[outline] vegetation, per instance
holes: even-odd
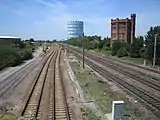
[[[135,39],[131,45],[131,49],[130,54],[131,57],[136,58],[143,57],[141,55],[143,54],[140,54],[144,51],[142,51],[144,43],[144,38],[141,36],[140,36],[136,38]]]
[[[122,94],[117,92],[116,88],[114,88],[114,92],[112,86],[109,85],[104,83],[101,78],[97,77],[91,70],[85,69],[82,68],[80,63],[76,61],[71,60],[70,63],[71,66],[73,71],[74,71],[76,77],[79,82],[80,85],[83,90],[84,95],[85,93],[85,98],[88,100],[92,100],[96,102],[100,108],[105,114],[107,113],[111,113],[112,111],[112,102],[115,101],[122,100],[126,102],[127,103],[126,108],[126,113],[130,118],[130,120],[143,120],[145,119],[145,115],[135,107],[133,105],[129,104],[129,100]],[[97,120],[100,118],[98,117],[97,117],[93,111],[88,109],[86,113],[85,111],[86,120]]]
[[[20,120],[20,119],[18,119],[18,117],[15,115],[10,113],[7,113],[0,110],[0,120]],[[22,119],[21,120],[22,120]]]
[[[95,112],[94,112],[90,109],[86,107],[84,107],[83,110],[84,114],[83,115],[83,120],[101,120],[100,117],[97,117]]]
[[[105,38],[103,39],[99,36],[86,36],[83,38],[84,42],[84,48],[88,50],[99,49],[97,50],[106,49],[104,50],[110,49],[110,38]],[[73,39],[68,39],[70,40],[65,41],[65,43],[80,47],[82,47],[82,38],[71,38]]]
[[[15,46],[7,45],[1,45],[0,48],[0,70],[1,70],[6,67],[9,66],[15,66],[20,64],[24,61],[22,60],[27,60],[32,58],[32,53],[35,49],[35,48],[34,44],[32,44],[29,42],[24,43],[23,41],[20,41],[16,47]]]
[[[88,50],[95,50],[99,52],[105,53],[106,54],[110,54],[113,56],[123,57],[128,56],[132,58],[141,58],[146,59],[152,62],[153,57],[154,47],[155,34],[160,33],[160,26],[155,26],[150,28],[144,37],[143,36],[139,36],[134,39],[133,43],[129,44],[130,43],[120,42],[114,42],[111,48],[110,42],[110,38],[103,38],[102,40],[101,36],[84,36],[83,41],[84,39],[84,48]],[[65,43],[80,47],[82,47],[82,38],[72,38],[74,39],[70,39],[66,41],[65,42]],[[156,60],[156,64],[160,65],[160,49],[157,48],[160,48],[160,37],[158,37],[157,44]],[[105,52],[106,51],[108,52]]]
[[[160,33],[160,26],[154,26],[156,27],[151,27],[149,31],[147,33],[145,37],[145,42],[146,46],[145,53],[145,57],[150,60],[152,60],[153,56],[154,45],[155,35],[156,34]],[[156,51],[157,61],[156,60],[157,64],[159,64],[160,50],[159,48],[158,50],[159,47],[160,48],[160,45],[159,40],[160,42],[160,37],[158,37],[157,42],[157,52]]]
[[[118,100],[117,96],[113,94],[109,93],[107,93],[108,91],[107,89],[106,91],[106,86],[102,83],[97,81],[97,77],[88,70],[84,70],[80,68],[77,62],[70,62],[71,66],[74,71],[74,73],[75,73],[80,85],[84,92],[86,99],[92,100],[93,98],[100,107],[104,113],[110,113],[111,111],[111,107],[112,101],[117,99]],[[106,93],[107,94],[109,95],[107,97]],[[113,96],[114,98],[114,99],[112,98]]]
[[[112,44],[111,52],[113,56],[116,55],[119,57],[129,56],[130,54],[130,45],[128,43],[124,42],[117,42],[119,41],[115,42]]]

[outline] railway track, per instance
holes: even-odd
[[[55,68],[55,63],[57,56],[57,51],[55,51],[55,54],[52,60],[51,61],[50,65],[48,69],[48,74],[47,72],[46,80],[44,86],[44,88],[42,92],[43,92],[42,95],[41,100],[38,111],[37,115],[37,119],[43,120],[47,119],[48,120],[52,120],[54,116],[54,108],[53,110],[54,106],[54,84]]]
[[[89,59],[85,59],[87,65],[88,64],[91,68],[97,72],[105,78],[113,82],[116,82],[118,84],[130,93],[135,97],[141,102],[145,105],[145,107],[149,109],[151,111],[159,118],[160,118],[160,100],[156,97],[146,92],[141,88],[137,86],[133,85],[129,83],[123,79],[118,77],[119,76],[114,75],[105,69],[88,60]],[[76,56],[79,60],[82,60],[82,56],[74,51],[72,51]]]
[[[151,76],[139,71],[133,70],[135,69],[131,69],[128,67],[124,66],[120,64],[115,63],[112,61],[108,59],[105,59],[101,57],[97,57],[96,55],[88,53],[86,53],[86,55],[87,57],[92,59],[93,60],[98,62],[105,66],[117,71],[120,73],[121,73],[142,83],[158,91],[160,91],[160,84],[155,81],[151,80]],[[78,52],[82,52],[81,51],[73,49]]]
[[[54,112],[54,120],[70,120],[71,118],[70,119],[70,114],[69,109],[67,103],[65,91],[65,86],[64,86],[62,73],[60,65],[60,60],[61,52],[59,52],[56,62],[55,71],[55,75],[54,92],[55,90],[54,97],[55,101],[54,108],[55,109]]]
[[[50,63],[52,58],[54,54],[53,52],[52,54],[50,54],[49,58],[44,63],[40,71],[40,72],[37,77],[34,85],[31,91],[25,106],[23,110],[21,115],[25,117],[26,118],[37,118],[39,106],[40,104],[42,95],[45,82],[46,78],[46,77]]]
[[[95,56],[100,59],[104,61],[114,63],[112,64],[117,65],[128,70],[133,70],[131,71],[137,74],[137,75],[144,76],[150,78],[153,76],[146,73],[145,72],[145,71],[143,71],[143,72],[139,70],[136,70],[132,67],[137,67],[137,65],[139,69],[140,68],[143,70],[147,70],[147,71],[154,72],[149,70],[153,70],[148,68],[149,69],[144,69],[147,67],[143,67],[138,65],[130,64],[126,62],[122,61],[122,62],[119,60],[112,58],[110,58],[98,55],[95,53],[87,53],[91,56],[94,56],[95,58]],[[127,66],[125,65],[129,65],[129,67]]]
[[[40,59],[36,58],[35,60],[27,64],[20,69],[10,75],[0,82],[0,92],[1,90],[0,94],[0,98],[7,98],[5,97],[10,96],[10,92],[20,84],[24,79],[26,77],[29,75],[30,71],[33,71],[37,65],[41,62],[42,62],[42,61],[41,57]],[[43,56],[45,56],[44,54]]]
[[[33,63],[23,69],[22,70],[20,73],[19,71],[14,74],[17,74],[12,76],[8,79],[6,79],[1,82],[3,83],[0,83],[0,89],[1,93],[0,91],[0,97],[3,98],[7,97],[8,93],[14,89],[17,85],[19,85],[30,72],[31,71],[38,65]]]
[[[61,51],[60,49],[58,53],[57,51],[53,54],[50,55],[48,59],[44,64],[42,68],[30,93],[29,97],[23,110],[21,115],[25,117],[26,118],[31,118],[41,120],[70,120],[70,114],[67,103],[65,93],[65,88],[63,84],[63,78],[60,65],[60,59]]]
[[[125,65],[133,66],[134,67],[141,68],[141,69],[149,71],[155,73],[160,74],[160,70],[155,69],[146,67],[139,65],[134,64],[126,61],[116,59],[116,58],[109,57],[101,55],[97,54],[99,53],[89,52],[89,54],[94,55],[95,55],[100,58],[102,59],[106,59],[104,60],[109,59],[112,61],[116,61],[118,63],[123,63]],[[73,49],[76,51],[79,50],[77,51],[81,51],[79,49],[71,47]],[[140,72],[141,74],[141,71]],[[143,74],[143,73],[142,72],[142,74]]]
[[[139,74],[139,71],[128,69],[127,67],[117,64],[113,64],[111,61],[98,58],[95,56],[93,56],[89,55],[88,57],[103,64],[104,65],[114,70],[118,71],[118,72],[128,76],[128,77],[133,78],[133,79],[138,81],[158,91],[160,91],[160,84],[152,80],[151,81],[151,76],[147,76],[147,75],[141,72]]]
[[[135,67],[140,68],[144,70],[145,70],[155,73],[160,74],[160,70],[152,68],[146,67],[132,63],[122,60],[121,60],[111,57],[104,56],[94,52],[90,52],[90,54],[95,55],[103,59],[109,59],[113,61],[115,61],[119,63],[123,63],[123,64]]]
[[[109,60],[110,59],[114,61],[118,61],[117,62],[121,63],[132,66],[140,68],[154,73],[160,74],[160,70],[155,69],[142,66],[131,63],[121,60],[115,59],[117,58],[111,58],[110,56]],[[108,59],[109,58],[106,56],[102,56],[95,53],[92,54],[95,54],[101,57],[102,58]]]
[[[24,66],[20,69],[13,73],[7,77],[5,79],[1,80],[0,85],[0,98],[5,98],[9,96],[10,96],[10,92],[15,88],[29,75],[30,71],[33,71],[35,68],[39,63],[40,62],[42,61],[41,57],[40,59],[36,59],[28,64]]]

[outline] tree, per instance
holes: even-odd
[[[92,41],[94,45],[94,47],[95,49],[99,49],[99,42],[100,44],[99,39],[94,39],[94,41]]]
[[[24,48],[25,47],[25,43],[22,41],[20,41],[19,44],[19,48]]]
[[[100,40],[99,45],[99,49],[103,49],[107,50],[110,49],[110,38],[106,37],[108,38],[104,38],[103,40]]]
[[[107,38],[109,37],[105,38],[104,37],[105,45],[106,47],[110,48],[111,43],[109,42],[111,42],[111,38]]]
[[[117,41],[112,44],[111,53],[114,57],[115,54],[116,56],[119,49],[120,49],[121,43],[122,42]]]
[[[46,40],[46,43],[50,43],[51,41],[50,40]]]
[[[125,42],[121,42],[120,44],[120,48],[124,48],[129,52],[130,51],[130,47],[129,43]]]
[[[92,41],[87,37],[85,37],[84,40],[84,48],[89,49],[87,50],[91,49],[94,49],[94,45]]]
[[[34,42],[34,39],[32,38],[29,39],[30,42]]]
[[[58,41],[55,39],[51,41],[54,43]]]
[[[101,50],[102,49],[107,49],[105,50],[109,49],[110,51],[110,38],[107,37],[107,38],[102,39],[101,36],[100,36],[94,35],[96,36],[85,36],[83,37],[84,43],[84,48],[89,50],[90,49],[97,49]],[[80,47],[82,46],[82,39],[80,38],[72,38],[66,41],[65,42],[65,43]]]
[[[141,54],[140,52],[142,52],[141,49],[143,48],[144,40],[142,36],[138,36],[140,37],[135,38],[132,44],[131,45],[130,56],[133,57],[138,57],[136,58],[141,57],[140,53]]]
[[[123,57],[128,55],[126,48],[120,48],[117,53],[118,58],[119,57]]]
[[[113,42],[111,50],[111,54],[114,56],[115,55],[120,56],[118,57],[128,56],[130,51],[130,45],[128,43],[124,42],[120,42],[120,40],[116,40],[118,41]],[[123,55],[120,55],[121,54]]]
[[[147,58],[147,59],[152,61],[153,57],[154,47],[155,34],[160,33],[160,26],[153,26],[155,27],[151,27],[147,33],[145,37],[145,43],[146,47],[145,52],[145,58]],[[160,36],[157,41],[157,49],[156,55],[157,57],[156,58],[158,59],[160,54],[160,50],[158,48],[160,48],[160,42],[159,44],[160,38]]]

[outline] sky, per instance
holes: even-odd
[[[0,0],[0,35],[15,36],[20,37],[24,39],[35,38],[33,39],[47,40],[51,40],[56,39],[61,40],[67,38],[67,21],[72,20],[80,20],[84,21],[84,31],[85,35],[99,35],[103,37],[110,37],[110,23],[112,18],[129,18],[131,13],[136,13],[136,36],[140,35],[144,36],[151,26],[160,25],[160,0]]]

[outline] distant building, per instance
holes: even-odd
[[[78,37],[83,36],[83,28],[84,30],[83,25],[83,21],[68,21],[67,26],[68,31],[68,35],[67,39],[74,38]]]
[[[0,45],[8,45],[17,46],[21,40],[22,39],[18,37],[8,36],[0,36]]]
[[[130,43],[132,43],[135,37],[135,32],[136,18],[136,14],[131,14],[131,19],[128,18],[124,19],[118,19],[120,18],[115,19],[111,19],[111,36],[112,44],[113,42],[118,40],[122,42],[122,41]]]

